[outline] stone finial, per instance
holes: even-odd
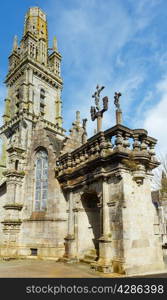
[[[79,124],[80,124],[80,111],[76,111],[76,123]]]
[[[53,49],[54,51],[58,51],[57,41],[56,37],[54,37],[53,42]]]
[[[17,35],[14,36],[13,45],[13,50],[15,50],[15,52],[18,48],[18,39]]]

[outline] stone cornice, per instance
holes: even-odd
[[[104,174],[106,177],[115,168],[123,168],[127,170],[131,173],[138,170],[137,179],[141,176],[141,167],[146,172],[158,166],[159,164],[155,157],[154,147],[156,143],[156,138],[148,137],[146,129],[136,129],[132,130],[122,125],[117,125],[104,132],[100,132],[91,138],[80,147],[73,151],[60,156],[57,162],[56,174],[58,179],[64,186],[72,186],[82,184],[82,181],[86,181],[95,180]],[[91,174],[91,178],[85,178],[84,174]],[[103,169],[103,171],[96,172],[97,168]],[[121,176],[117,176],[115,177],[121,178]]]
[[[20,211],[23,207],[23,205],[14,203],[15,204],[7,204],[3,206],[6,210],[16,210]]]
[[[17,52],[13,50],[9,56],[8,58],[10,59],[12,56],[16,56],[19,60],[20,56],[18,52],[17,54]]]
[[[112,163],[116,161],[114,157],[112,157],[112,161],[108,158],[102,159],[98,158],[90,164],[91,163],[82,166],[82,167],[75,170],[71,173],[66,173],[57,177],[60,183],[62,188],[65,190],[74,190],[80,187],[84,187],[86,185],[96,181],[103,180],[109,180],[109,178],[114,176],[117,180],[121,180],[122,178],[122,172],[127,173],[127,168],[123,165],[115,165]],[[110,169],[107,169],[110,164]]]
[[[59,52],[55,51],[53,51],[48,57],[48,59],[53,59],[51,58],[55,56],[59,58],[60,61],[62,58],[61,54]]]
[[[66,131],[66,130],[61,127],[60,128],[58,124],[55,124],[44,119],[39,119],[39,116],[35,116],[37,115],[31,113],[27,111],[23,113],[23,115],[13,117],[10,121],[5,123],[5,124],[0,127],[0,134],[2,134],[6,132],[8,130],[12,129],[12,128],[17,126],[18,128],[19,122],[21,122],[23,120],[27,120],[32,122],[35,124],[40,120],[43,124],[46,129],[59,134],[63,136]]]
[[[12,128],[12,127],[17,125],[18,124],[20,120],[20,116],[17,116],[13,117],[10,121],[6,122],[5,123],[5,124],[0,127],[0,134],[3,134],[7,129]]]
[[[7,180],[12,180],[10,179],[15,180],[18,178],[22,178],[20,179],[24,178],[25,174],[25,173],[24,171],[10,170],[6,170],[8,171],[4,171],[3,174],[6,176]]]
[[[27,39],[29,37],[30,37],[36,42],[39,40],[29,31],[27,31],[25,35],[22,37],[21,42],[21,43]]]
[[[48,83],[55,87],[55,86],[59,86],[62,87],[63,82],[61,78],[57,76],[52,72],[48,69],[50,68],[44,66],[32,59],[29,56],[24,59],[20,61],[20,62],[16,68],[7,74],[5,82],[7,84],[13,84],[20,76],[24,74],[25,69],[30,68],[32,68],[34,73],[38,76],[40,77]]]
[[[22,223],[22,221],[20,220],[5,220],[1,222],[1,223],[5,225],[8,225],[11,226],[9,225],[14,226],[21,225]]]
[[[68,220],[64,218],[54,218],[56,219],[52,218],[48,218],[44,217],[43,218],[35,219],[32,218],[28,219],[24,219],[21,221],[26,222],[34,222],[43,221],[41,222],[46,221],[47,221],[50,222],[48,221],[53,222],[65,222]]]
[[[101,178],[107,177],[108,178],[114,174],[114,176],[120,180],[122,179],[122,176],[118,176],[118,171],[123,170],[126,172],[129,169],[124,165],[123,161],[122,163],[120,162],[124,159],[128,159],[128,158],[125,153],[116,153],[104,158],[99,157],[77,168],[74,168],[71,172],[67,170],[64,174],[58,175],[57,178],[61,184],[62,189],[74,189],[84,185],[98,180]],[[156,168],[159,163],[157,162],[150,162],[150,158],[143,155],[144,156],[139,158],[141,158],[141,162],[144,162],[144,164],[147,164],[150,169]],[[103,169],[104,170],[95,171],[98,167]],[[132,171],[132,176],[134,172],[135,171]],[[110,169],[108,169],[108,166],[110,166]],[[84,174],[88,174],[89,175],[84,175]]]

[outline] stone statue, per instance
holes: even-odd
[[[108,98],[106,95],[103,99],[103,111],[109,110],[108,109]]]
[[[115,92],[114,100],[114,104],[119,111],[120,109],[120,101],[119,100],[120,96],[121,96],[123,95],[119,92],[117,92],[119,93]]]

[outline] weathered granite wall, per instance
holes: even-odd
[[[114,226],[112,230],[113,244],[113,267],[114,271],[121,271],[127,274],[138,274],[146,272],[151,272],[164,269],[162,250],[158,236],[155,235],[154,227],[155,215],[156,213],[155,208],[151,200],[150,185],[150,180],[149,175],[146,175],[141,184],[137,184],[133,177],[133,174],[126,172],[122,172],[122,193],[120,193],[122,199],[116,201],[113,217],[110,218],[116,221],[110,223]],[[118,197],[118,189],[117,194],[113,195],[113,199]]]
[[[54,149],[54,145],[50,143],[51,139],[48,132],[38,125],[34,133],[31,147],[28,154],[25,180],[23,189],[24,191],[24,204],[22,212],[22,224],[19,239],[19,256],[26,256],[32,254],[30,248],[37,249],[38,257],[54,257],[55,259],[63,255],[64,251],[64,239],[67,229],[67,206],[65,198],[55,177],[55,164],[56,158],[60,149],[58,145],[61,141],[57,141],[57,149]],[[48,153],[48,190],[47,207],[46,211],[41,211],[37,212],[34,207],[35,191],[34,187],[35,181],[35,155],[37,150],[44,148]]]

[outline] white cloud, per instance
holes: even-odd
[[[141,126],[141,122],[140,118],[142,115],[142,119],[145,119],[148,112],[148,108],[147,110],[146,107],[152,106],[152,101],[154,97],[153,91],[152,90],[148,90],[144,98],[142,99],[137,108],[136,111],[134,119],[134,122],[136,127],[140,127]],[[143,127],[143,124],[142,125]]]
[[[159,93],[160,100],[157,105],[156,105],[149,111],[147,111],[146,117],[144,123],[144,128],[148,129],[149,135],[150,135],[158,139],[158,148],[157,146],[158,151],[166,155],[167,151],[167,129],[166,131],[167,125],[167,77],[165,77],[160,81],[159,81],[156,88]]]
[[[120,52],[126,44],[132,40],[139,29],[135,18],[125,9],[124,2],[120,1],[107,1],[107,5],[98,1],[82,1],[78,6],[79,1],[74,1],[76,5],[61,9],[58,17],[54,19],[50,25],[52,34],[58,32],[58,42],[60,50],[63,55],[63,71],[64,79],[63,102],[63,110],[65,121],[64,127],[69,128],[71,122],[76,110],[81,110],[83,117],[88,117],[90,108],[93,103],[91,96],[95,88],[97,83],[106,86],[104,94],[109,96],[111,103],[113,102],[114,91],[121,91],[123,95],[121,102],[127,119],[130,108],[132,103],[135,99],[135,92],[140,86],[144,79],[144,71],[135,64],[126,61]],[[105,113],[104,128],[113,125],[113,117],[111,118],[113,107],[112,103],[109,113]],[[55,1],[49,14],[54,15],[57,9],[57,5]],[[117,68],[122,67],[122,72],[118,75]],[[92,128],[92,123],[87,125]],[[128,70],[125,69],[128,62]],[[139,16],[138,20],[143,17]]]

